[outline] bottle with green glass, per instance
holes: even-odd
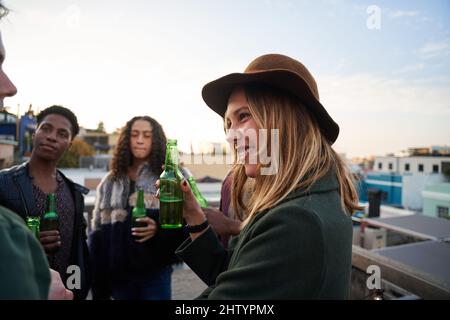
[[[160,220],[161,228],[168,229],[181,228],[183,225],[183,193],[180,186],[183,177],[179,173],[179,162],[177,144],[177,140],[169,139],[166,148],[165,166],[160,178]]]
[[[53,230],[59,231],[59,217],[56,211],[56,199],[55,194],[47,194],[46,210],[44,214],[40,223],[40,231],[55,231]]]
[[[39,239],[40,225],[40,217],[36,216],[27,216],[26,221],[26,223],[31,232],[34,234],[37,239]]]
[[[138,227],[144,227],[147,225],[146,223],[141,221],[136,220],[142,218],[146,217],[146,210],[144,200],[144,190],[142,189],[138,189],[137,192],[137,199],[136,206],[133,208],[132,213],[132,226],[133,228]]]
[[[208,207],[208,203],[198,188],[197,184],[194,177],[191,174],[187,180],[195,197],[201,208],[206,208]]]

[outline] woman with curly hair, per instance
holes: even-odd
[[[89,245],[93,262],[93,299],[109,299],[112,295],[113,299],[166,300],[171,298],[171,283],[172,263],[176,262],[174,251],[185,237],[183,230],[161,230],[158,222],[159,218],[158,201],[155,196],[156,192],[155,182],[161,174],[165,156],[166,137],[160,124],[149,116],[138,116],[128,121],[122,130],[112,159],[111,170],[98,185],[92,223],[92,231],[89,237]],[[132,229],[131,209],[136,205],[136,189],[143,189],[148,216],[139,220],[147,226]]]

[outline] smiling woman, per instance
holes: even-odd
[[[345,299],[348,293],[351,268],[351,246],[352,224],[349,216],[357,207],[358,200],[351,175],[339,156],[331,147],[338,137],[339,127],[330,116],[320,101],[316,82],[304,65],[298,61],[280,54],[267,54],[253,60],[243,73],[231,73],[205,85],[202,92],[203,98],[209,107],[223,117],[227,134],[232,130],[240,132],[236,140],[226,138],[235,145],[236,154],[241,154],[232,169],[231,206],[242,222],[240,234],[231,240],[227,252],[221,245],[211,228],[193,232],[187,240],[178,248],[177,253],[209,287],[199,298],[218,299]],[[206,218],[188,186],[181,184],[184,195],[184,218],[189,225],[201,224]],[[260,150],[270,150],[274,160],[278,162],[277,170],[268,173],[264,171],[266,164],[250,161],[253,154],[257,153],[259,158]],[[248,134],[260,130],[275,130],[280,133],[264,142],[258,134],[252,136]]]

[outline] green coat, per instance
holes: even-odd
[[[51,280],[49,266],[43,250],[40,244],[33,234],[29,231],[21,217],[8,209],[0,206],[0,300],[11,299],[18,300],[27,299],[47,299]]]
[[[294,191],[278,205],[270,210],[260,213],[241,231],[240,235],[231,240],[228,253],[220,244],[214,232],[210,228],[193,242],[189,238],[178,248],[177,253],[202,280],[210,286],[197,298],[204,299],[347,299],[349,290],[351,267],[352,233],[352,219],[341,209],[341,200],[338,190],[339,185],[335,174],[331,171],[311,187],[309,192],[299,189]]]

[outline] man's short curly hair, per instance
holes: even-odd
[[[79,126],[77,118],[73,112],[67,108],[57,105],[53,105],[41,111],[37,116],[37,126],[41,125],[40,124],[47,115],[52,114],[57,114],[62,116],[66,118],[71,124],[71,131],[72,135],[71,139],[73,140],[79,132]]]

